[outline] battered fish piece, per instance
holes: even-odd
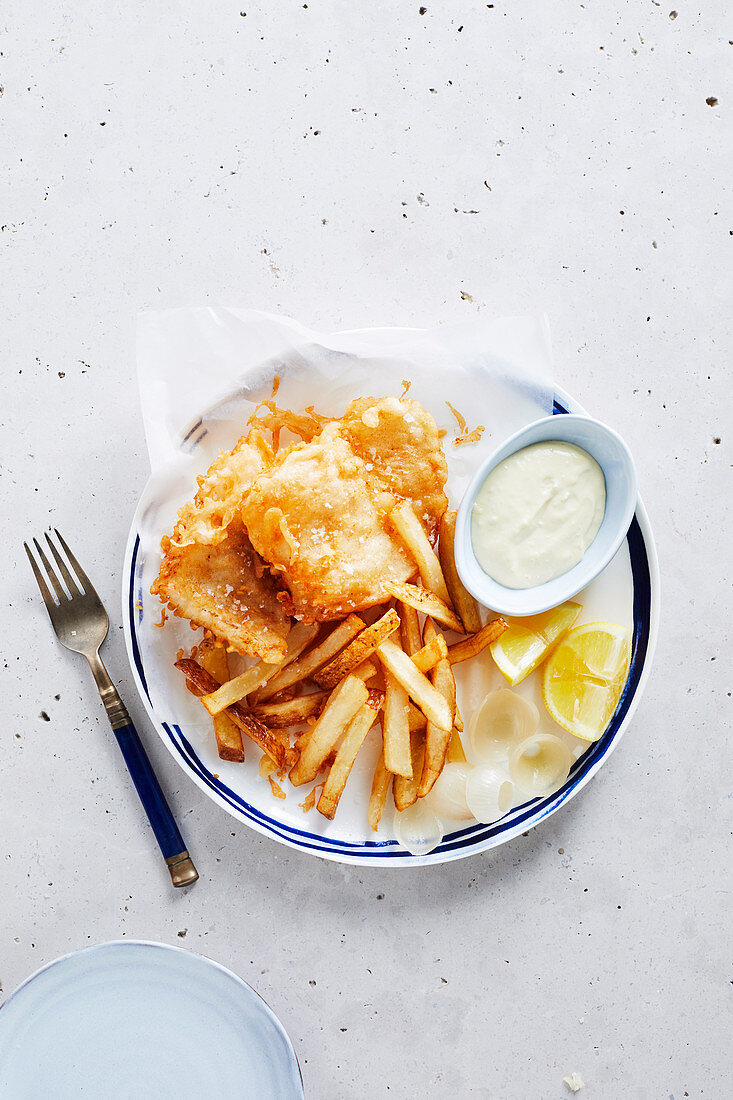
[[[390,530],[386,515],[394,505],[394,497],[379,484],[367,486],[368,470],[339,432],[339,423],[329,424],[313,442],[292,447],[267,474],[258,477],[245,500],[241,514],[255,549],[283,578],[291,594],[293,612],[309,621],[330,621],[388,599],[386,586],[413,575],[416,567]]]
[[[393,396],[380,399],[365,397],[351,402],[340,421],[340,431],[356,455],[365,462],[369,487],[377,486],[394,494],[398,500],[410,500],[430,537],[434,541],[437,535],[439,521],[448,504],[444,489],[447,478],[447,466],[435,420],[418,401]]]
[[[285,656],[290,619],[278,595],[278,585],[255,552],[238,518],[217,537],[216,545],[192,541],[180,547],[167,538],[163,540],[164,557],[159,576],[151,587],[151,593],[160,597],[176,614],[210,630],[235,651],[275,664]]]
[[[257,476],[269,468],[274,459],[274,453],[260,431],[253,431],[242,437],[231,451],[221,453],[205,474],[197,478],[199,488],[193,502],[188,502],[180,509],[172,540],[177,546],[182,547],[196,542],[213,545],[225,539],[228,526],[238,517],[243,497]]]

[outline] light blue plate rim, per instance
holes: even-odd
[[[168,750],[205,793],[241,822],[289,847],[338,862],[366,866],[416,867],[428,866],[463,858],[497,847],[540,823],[578,793],[616,748],[639,702],[650,670],[658,632],[660,579],[657,554],[646,510],[640,498],[626,538],[632,574],[633,598],[632,653],[626,685],[605,734],[577,758],[563,787],[547,798],[531,800],[511,810],[503,819],[490,825],[475,823],[446,835],[439,846],[426,855],[412,856],[394,840],[343,841],[294,827],[267,814],[246,801],[206,767],[179,725],[171,718],[161,719],[153,709],[136,630],[142,618],[143,596],[138,556],[140,543],[137,510],[130,529],[123,570],[122,603],[124,633],[135,683],[146,710]],[[566,393],[556,386],[552,414],[561,415],[571,412],[589,414]]]
[[[50,970],[82,956],[102,954],[112,948],[143,948],[174,954],[185,959],[185,964],[204,965],[220,972],[235,983],[253,998],[258,1010],[264,1014],[277,1032],[287,1053],[294,1083],[299,1082],[300,1094],[304,1098],[302,1073],[298,1059],[289,1036],[282,1023],[261,995],[240,976],[222,964],[200,953],[159,941],[136,939],[118,939],[91,945],[64,954],[42,965],[22,981],[6,998],[0,1006],[0,1031],[11,1014],[7,1011],[11,1005],[16,1009],[26,990],[39,978]]]

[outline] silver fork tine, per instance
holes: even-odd
[[[38,540],[34,537],[33,541],[37,552],[39,556],[60,603],[68,600],[68,597],[56,575]]]
[[[96,594],[95,590],[89,579],[81,567],[58,530],[54,528],[55,533],[69,560],[84,590],[88,594]]]
[[[27,543],[28,542],[24,542],[24,546],[34,575],[43,599],[49,613],[49,615],[53,615],[53,611],[56,609],[56,605],[44,578]]]
[[[81,595],[80,589],[59,552],[47,533],[45,533],[45,538],[58,566],[60,571],[72,597]]]

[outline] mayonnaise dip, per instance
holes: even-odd
[[[604,516],[606,499],[605,479],[600,466],[587,452],[573,444],[561,441],[546,441],[525,447],[504,459],[489,474],[478,492],[472,512],[471,535],[473,550],[482,569],[497,582],[509,588],[523,589],[542,584],[566,572],[578,564],[599,530]]]

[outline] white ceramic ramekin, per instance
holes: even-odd
[[[615,555],[628,531],[637,503],[637,480],[633,460],[627,446],[618,434],[600,422],[584,415],[569,414],[543,418],[523,428],[507,440],[476,470],[458,510],[454,548],[456,565],[463,584],[481,604],[501,614],[513,616],[528,616],[550,609],[573,597],[599,574]],[[498,583],[483,570],[474,553],[471,538],[472,511],[479,491],[489,473],[508,456],[527,446],[545,441],[562,441],[577,445],[593,457],[602,469],[606,484],[606,507],[601,527],[580,562],[567,572],[543,584],[525,589],[512,589]]]

